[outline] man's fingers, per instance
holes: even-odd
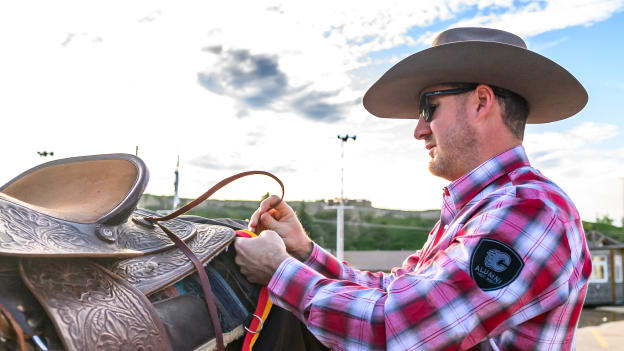
[[[253,232],[255,232],[256,227],[257,227],[260,214],[260,209],[257,209],[252,215],[250,218],[248,226],[248,229]]]
[[[260,222],[265,229],[268,229],[275,230],[279,223],[272,215],[271,213],[267,212],[266,212],[262,214],[260,218]]]
[[[272,195],[262,201],[258,209],[254,212],[250,218],[248,226],[248,230],[255,232],[261,231],[260,228],[264,229],[262,225],[260,217],[265,213],[269,212],[275,218],[278,214],[278,210],[271,208],[280,201],[280,196]]]
[[[240,266],[240,271],[243,275],[247,276],[249,273],[249,272],[245,266]]]
[[[280,201],[280,197],[276,195],[272,195],[270,196],[264,200],[262,202],[260,207],[265,211],[269,209],[271,207],[276,204]]]
[[[265,230],[261,232],[258,237],[261,238],[268,238],[268,237],[280,239],[281,240],[280,236],[274,231],[272,230]]]
[[[236,237],[234,242],[234,246],[238,255],[237,253],[236,257],[240,256],[240,253],[246,251],[246,248],[247,240],[251,240],[251,238]]]

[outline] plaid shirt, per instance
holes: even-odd
[[[425,245],[389,274],[358,271],[343,263],[316,245],[307,261],[302,263],[291,257],[283,261],[273,276],[268,286],[272,301],[295,314],[323,344],[336,350],[394,350],[519,349],[562,350],[575,349],[575,331],[586,293],[591,263],[579,215],[571,201],[561,189],[530,166],[523,147],[517,146],[489,160],[444,188],[441,218],[431,232]]]

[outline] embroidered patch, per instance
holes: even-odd
[[[470,262],[470,273],[472,278],[483,291],[488,291],[500,289],[508,285],[516,279],[523,267],[524,263],[518,254],[509,246],[499,241],[491,239],[484,238],[480,240],[472,254]]]

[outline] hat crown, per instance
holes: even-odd
[[[439,34],[434,40],[431,47],[457,42],[472,41],[478,41],[493,42],[511,45],[526,49],[527,47],[524,41],[517,35],[504,31],[490,28],[470,27],[464,27],[460,28],[449,29]]]

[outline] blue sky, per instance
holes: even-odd
[[[317,1],[313,2],[245,1],[212,2],[206,1],[103,1],[61,0],[52,2],[32,0],[0,3],[0,43],[3,48],[3,63],[0,67],[0,112],[5,132],[0,142],[5,162],[0,170],[0,181],[6,181],[27,168],[44,161],[35,151],[52,150],[57,158],[97,153],[134,152],[136,147],[152,173],[148,193],[171,194],[176,157],[180,154],[181,196],[194,197],[231,173],[252,169],[272,170],[285,181],[288,200],[334,198],[340,194],[340,167],[345,166],[345,197],[370,199],[376,207],[416,210],[439,208],[444,181],[427,173],[428,155],[422,143],[411,138],[415,122],[373,118],[361,105],[361,98],[368,87],[397,61],[428,46],[438,32],[456,26],[488,26],[511,31],[521,36],[531,49],[557,62],[574,74],[590,93],[588,106],[576,116],[558,123],[528,126],[525,145],[533,164],[570,194],[585,219],[608,215],[619,220],[623,215],[624,142],[621,101],[624,94],[624,0],[566,1],[455,0],[439,1]],[[216,194],[217,198],[256,199],[267,191],[278,191],[267,179],[244,180]],[[359,139],[346,145],[344,164],[340,159],[340,145],[336,134],[357,134]]]

